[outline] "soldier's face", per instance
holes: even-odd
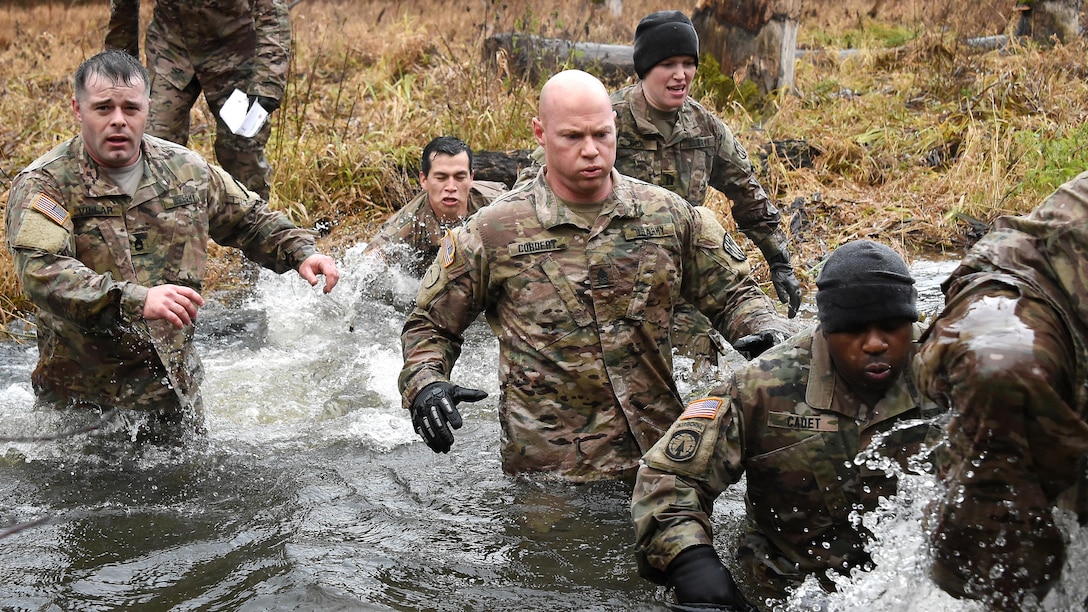
[[[853,329],[826,334],[832,360],[838,372],[856,394],[869,403],[877,400],[892,387],[908,365],[911,356],[913,332],[912,321],[908,319],[890,319],[859,326]]]
[[[459,221],[467,215],[469,193],[473,180],[467,151],[463,151],[453,156],[442,153],[433,154],[429,175],[420,174],[420,183],[427,194],[430,207],[438,218],[447,221]]]
[[[74,112],[81,125],[81,131],[85,147],[92,158],[101,165],[109,167],[126,167],[136,162],[139,158],[141,143],[148,117],[149,100],[143,83],[136,81],[133,86],[115,82],[100,75],[91,75],[86,85],[86,90],[80,97],[73,97],[72,103]]]
[[[615,161],[616,143],[615,114],[607,97],[597,100],[590,104],[581,104],[572,99],[570,104],[557,103],[555,108],[533,120],[533,130],[537,141],[545,150],[545,179],[556,195],[568,201],[586,203],[603,201],[611,191],[611,171]]]
[[[680,55],[668,58],[657,64],[647,72],[642,81],[643,90],[649,104],[656,109],[663,111],[672,111],[681,107],[688,96],[692,82],[696,72],[696,62],[694,56]]]

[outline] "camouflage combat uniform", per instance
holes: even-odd
[[[746,260],[733,258],[722,246],[733,242],[718,223],[670,192],[612,172],[614,187],[592,229],[559,203],[544,181],[546,168],[534,181],[521,185],[472,216],[465,227],[452,230],[443,241],[442,250],[422,281],[416,307],[406,322],[402,334],[405,362],[399,381],[405,407],[429,383],[447,379],[461,348],[461,334],[482,311],[499,340],[501,394],[499,400],[503,468],[509,473],[548,471],[573,482],[632,477],[639,458],[678,416],[683,406],[673,378],[669,325],[673,307],[682,296],[708,315],[727,338],[736,339],[762,329],[788,331],[767,297],[749,277]]]
[[[378,252],[388,264],[398,266],[417,278],[421,277],[437,255],[442,238],[447,230],[463,224],[464,220],[456,222],[447,222],[438,218],[429,204],[427,192],[422,192],[399,210],[383,224],[376,235],[368,243],[364,252]],[[487,181],[474,181],[468,196],[466,219],[506,190],[504,184]]]
[[[216,122],[215,156],[219,164],[250,189],[268,200],[270,193],[271,169],[263,151],[272,129],[268,121],[252,139],[233,134],[219,116],[219,110],[236,87],[248,95],[282,100],[286,84],[291,40],[289,14],[286,0],[225,0],[214,2],[203,0],[156,0],[153,15],[146,34],[147,62],[151,88],[148,133],[184,145],[189,140],[190,110],[202,91]],[[122,49],[139,58],[139,0],[111,0],[111,18],[105,42],[106,49]]]
[[[746,474],[747,529],[739,538],[737,552],[748,579],[760,587],[760,599],[785,597],[785,586],[796,586],[808,573],[816,573],[828,587],[824,569],[843,570],[870,562],[864,548],[866,534],[855,529],[849,516],[857,510],[874,508],[879,497],[895,493],[897,481],[879,466],[853,460],[875,440],[874,457],[890,457],[906,468],[906,460],[925,445],[938,443],[941,433],[934,419],[941,410],[924,399],[905,373],[873,407],[867,407],[849,391],[834,369],[824,334],[818,326],[799,334],[735,371],[731,381],[691,404],[663,438],[645,455],[633,493],[632,512],[637,538],[636,556],[642,576],[663,584],[667,565],[684,549],[698,545],[714,545],[710,517],[716,497]]]
[[[1088,172],[1063,185],[1029,215],[998,218],[990,232],[974,246],[943,286],[947,306],[928,332],[918,358],[919,385],[923,391],[952,410],[953,418],[948,427],[951,467],[940,475],[948,490],[930,516],[935,557],[934,578],[949,593],[983,599],[995,598],[996,606],[1016,608],[1023,591],[1044,594],[1059,577],[1065,557],[1065,543],[1051,516],[1051,508],[1084,483],[1084,464],[1088,447],[1088,196]],[[1078,510],[1086,519],[1082,496]]]
[[[81,401],[100,405],[164,410],[163,403],[174,406],[170,410],[193,406],[204,374],[193,348],[193,325],[178,330],[164,320],[146,321],[142,308],[150,286],[174,284],[202,290],[209,240],[242,249],[248,257],[280,273],[295,269],[315,251],[312,233],[293,226],[283,214],[269,211],[262,200],[195,153],[172,143],[145,135],[142,147],[144,174],[133,198],[120,191],[85,152],[82,138],[77,136],[33,162],[13,180],[6,211],[8,242],[24,292],[39,309],[37,331],[40,360],[31,376],[35,392],[58,403]]]
[[[617,152],[615,167],[619,172],[666,188],[682,196],[695,206],[703,205],[710,186],[728,196],[732,204],[731,213],[739,229],[757,245],[764,245],[780,227],[781,216],[756,178],[747,152],[724,123],[712,113],[689,97],[679,109],[674,131],[668,142],[650,119],[650,108],[641,83],[614,92],[611,96],[617,127]],[[712,327],[705,317],[689,305],[683,304],[674,315],[674,344],[694,358],[712,359],[721,349],[714,346],[714,335],[708,335]]]

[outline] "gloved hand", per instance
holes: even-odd
[[[732,344],[733,348],[742,354],[748,359],[752,359],[774,346],[783,341],[788,337],[785,333],[777,330],[763,330],[753,334],[747,335],[740,338]]]
[[[260,103],[261,107],[270,114],[279,108],[281,103],[279,99],[265,96],[249,95],[249,104],[251,107],[254,101]]]
[[[448,453],[454,441],[454,437],[450,428],[459,429],[463,422],[456,406],[461,401],[475,402],[486,398],[488,394],[480,390],[463,388],[444,381],[438,381],[429,384],[422,389],[413,400],[410,409],[414,429],[435,453]]]
[[[772,282],[779,300],[788,304],[788,318],[794,318],[797,314],[801,304],[801,293],[800,284],[794,273],[788,248],[788,242],[783,230],[776,230],[760,242],[758,246],[769,265]]]
[[[682,610],[721,610],[747,612],[756,610],[741,594],[730,572],[720,560],[713,547],[706,545],[699,545],[684,550],[674,558],[666,570],[667,585],[674,590],[675,597]]]

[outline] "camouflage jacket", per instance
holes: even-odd
[[[747,473],[746,501],[749,532],[764,540],[758,549],[772,553],[764,562],[773,572],[790,578],[829,568],[843,569],[864,560],[864,535],[853,527],[850,517],[856,510],[874,508],[879,496],[895,493],[896,478],[887,476],[881,461],[855,461],[855,457],[875,441],[872,458],[891,457],[903,464],[926,443],[938,443],[942,431],[933,420],[942,410],[921,395],[906,375],[870,411],[847,390],[834,368],[822,330],[817,326],[772,349],[736,371],[730,382],[712,391],[709,397],[693,401],[664,437],[644,457],[631,502],[637,540],[636,554],[641,575],[661,583],[665,568],[680,551],[692,546],[713,543],[710,515],[717,496]]]
[[[177,89],[183,89],[196,77],[206,95],[213,99],[225,99],[236,87],[246,93],[281,100],[286,86],[291,38],[289,14],[287,0],[222,0],[217,2],[186,0],[156,0],[152,18],[146,33],[147,62],[150,73],[168,81]],[[105,40],[106,48],[124,50],[139,58],[139,24],[140,0],[111,0],[111,16]]]
[[[697,206],[704,203],[708,185],[723,193],[732,203],[731,213],[739,229],[757,244],[780,226],[781,215],[756,178],[748,154],[725,124],[704,107],[689,97],[679,110],[675,132],[667,143],[650,118],[649,106],[640,83],[613,93],[611,97],[617,125],[617,155],[615,166],[619,172],[670,189]]]
[[[1083,414],[1088,408],[1088,268],[1085,264],[1088,259],[1088,175],[1086,171],[1061,186],[1028,215],[999,217],[993,224],[991,231],[972,247],[959,266],[942,285],[948,303],[970,293],[972,287],[994,280],[1017,287],[1022,293],[1050,304],[1066,323],[1076,349],[1076,396],[1073,403]]]
[[[315,251],[313,234],[293,226],[282,213],[269,211],[261,199],[191,150],[145,135],[142,148],[143,177],[132,199],[112,184],[86,152],[81,137],[76,136],[32,163],[13,180],[6,211],[8,244],[25,293],[38,308],[39,363],[33,375],[36,389],[53,391],[63,397],[110,405],[139,406],[142,392],[167,374],[183,405],[196,393],[203,374],[192,347],[193,326],[178,330],[163,320],[145,321],[143,307],[149,287],[170,283],[202,290],[209,241],[242,249],[247,257],[279,273],[294,269]]]
[[[425,191],[419,194],[399,210],[382,225],[378,232],[367,244],[365,252],[375,252],[381,255],[387,264],[398,266],[417,278],[421,277],[438,252],[441,240],[448,229],[463,224],[467,218],[505,191],[505,184],[486,181],[474,181],[468,197],[466,219],[458,222],[446,222],[437,217],[428,202],[428,195]]]
[[[612,172],[614,187],[592,229],[559,203],[545,183],[546,167],[535,180],[513,190],[472,216],[466,226],[448,232],[438,257],[423,279],[415,308],[404,325],[402,338],[405,362],[399,381],[405,407],[426,384],[447,379],[461,348],[462,333],[481,311],[499,340],[501,395],[499,399],[503,465],[506,472],[549,471],[574,482],[632,476],[639,458],[674,420],[683,407],[672,374],[672,355],[669,330],[673,308],[682,297],[700,309],[730,341],[761,329],[788,330],[768,299],[749,276],[745,256],[718,223],[670,192]]]

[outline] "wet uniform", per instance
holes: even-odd
[[[142,311],[149,287],[172,283],[201,291],[206,268],[208,241],[239,248],[251,259],[279,273],[295,269],[315,251],[313,234],[292,225],[282,213],[270,211],[259,197],[189,149],[146,135],[142,145],[143,176],[132,198],[118,189],[87,154],[79,135],[36,160],[13,179],[6,210],[8,244],[25,293],[39,309],[37,331],[39,362],[31,377],[36,393],[60,402],[79,401],[132,408],[189,407],[196,403],[203,370],[193,348],[193,325],[178,330],[165,320],[146,321]]]
[[[558,201],[544,181],[546,168],[532,181],[521,185],[472,216],[466,226],[449,232],[437,259],[423,279],[415,310],[407,319],[402,334],[405,362],[399,381],[405,407],[429,383],[447,379],[461,348],[462,333],[482,311],[499,340],[500,416],[503,466],[508,473],[545,470],[573,482],[632,477],[639,459],[678,416],[683,406],[673,378],[669,324],[674,306],[683,297],[706,313],[727,338],[734,339],[764,329],[787,332],[767,297],[749,277],[746,260],[728,254],[722,243],[734,244],[719,224],[670,192],[612,172],[613,189],[592,227]]]
[[[667,565],[684,549],[698,545],[714,545],[710,516],[715,498],[746,474],[747,528],[736,549],[748,578],[760,586],[760,597],[783,598],[786,586],[796,586],[807,574],[817,572],[827,587],[823,571],[832,567],[840,571],[867,563],[866,534],[855,529],[849,516],[859,509],[874,509],[879,497],[895,493],[897,479],[853,459],[875,439],[882,439],[874,453],[900,461],[901,466],[925,444],[936,444],[941,430],[931,421],[941,410],[925,400],[904,374],[875,406],[868,407],[848,391],[833,366],[826,339],[818,326],[788,340],[735,371],[733,380],[691,404],[663,438],[645,455],[632,498],[640,574],[663,584]]]
[[[1061,496],[1081,494],[1073,508],[1088,518],[1083,490],[1088,436],[1088,238],[1088,172],[1062,186],[1029,215],[996,219],[990,232],[974,246],[943,286],[946,308],[932,326],[918,357],[921,390],[952,409],[953,418],[948,427],[951,468],[942,474],[948,493],[935,507],[931,517],[936,555],[934,578],[949,593],[984,598],[993,593],[1011,598],[1002,604],[1017,607],[1021,592],[1035,590],[1041,595],[1058,579],[1065,557],[1065,543],[1050,514]]]
[[[148,133],[184,145],[188,141],[190,129],[190,111],[202,91],[216,122],[215,154],[219,164],[250,189],[268,200],[270,193],[271,168],[263,151],[272,131],[269,121],[251,138],[233,134],[219,116],[220,109],[236,87],[248,95],[283,100],[288,70],[291,38],[287,0],[155,0],[153,15],[146,34],[146,51],[151,90]],[[121,49],[139,58],[139,26],[140,0],[111,0],[111,17],[105,41],[106,49]]]
[[[385,222],[374,237],[368,243],[364,252],[378,252],[388,264],[399,266],[416,278],[421,277],[438,253],[441,241],[447,230],[463,224],[467,218],[506,190],[502,183],[475,180],[468,196],[466,219],[450,222],[439,219],[429,204],[427,192],[420,193]]]
[[[711,186],[728,197],[732,204],[731,213],[739,229],[758,246],[780,227],[781,216],[756,178],[748,154],[727,126],[711,112],[689,97],[678,110],[673,131],[667,140],[651,119],[651,110],[641,82],[611,94],[612,105],[617,114],[617,153],[615,167],[619,172],[666,188],[682,196],[695,206],[702,205]],[[710,322],[690,305],[682,304],[674,315],[674,344],[693,356],[713,360],[722,347],[715,347]]]

